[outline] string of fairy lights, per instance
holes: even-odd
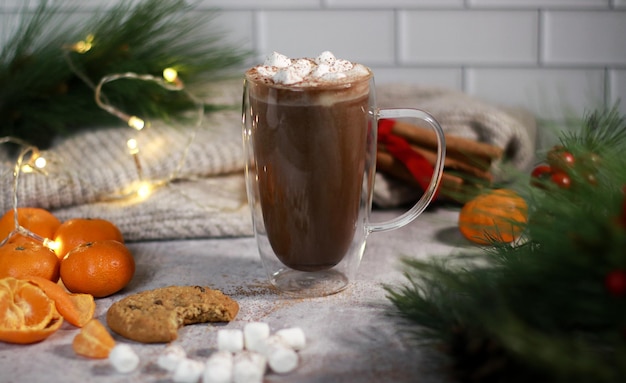
[[[112,74],[102,77],[96,85],[82,72],[78,70],[71,57],[72,54],[85,54],[93,48],[94,35],[88,35],[85,39],[70,45],[63,46],[63,53],[67,63],[72,72],[94,91],[94,101],[100,108],[123,121],[135,131],[135,135],[126,141],[126,147],[137,174],[137,180],[121,190],[102,196],[101,200],[109,200],[135,197],[141,200],[148,198],[157,187],[166,185],[177,178],[187,156],[190,145],[193,141],[197,130],[202,125],[205,112],[204,103],[191,93],[187,91],[176,69],[170,67],[164,69],[160,77],[147,74],[141,74],[130,72]],[[184,92],[187,97],[194,102],[197,107],[197,118],[193,129],[178,165],[172,173],[165,177],[156,179],[146,178],[143,171],[139,136],[144,129],[149,128],[151,124],[138,116],[128,114],[111,104],[108,100],[103,89],[105,85],[118,80],[129,80],[150,82],[170,91]],[[0,241],[0,246],[7,242],[10,238],[17,234],[34,239],[54,251],[60,246],[53,239],[44,238],[22,226],[18,220],[18,187],[21,174],[36,172],[47,176],[49,163],[55,161],[36,147],[23,140],[13,137],[1,137],[0,145],[10,143],[19,145],[21,149],[13,166],[12,204],[14,223],[14,230]]]

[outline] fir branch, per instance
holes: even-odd
[[[621,115],[618,108],[619,104],[617,102],[613,107],[602,110],[596,110],[588,114],[584,119],[583,127],[577,132],[573,132],[565,133],[561,141],[562,145],[570,147],[576,145],[590,151],[596,151],[605,150],[609,148],[623,147],[626,143],[626,116]]]
[[[6,41],[0,60],[0,134],[4,136],[16,136],[44,148],[54,137],[103,124],[120,124],[116,119],[98,108],[94,101],[93,85],[103,77],[114,73],[133,72],[158,76],[165,67],[174,67],[186,85],[210,90],[210,82],[229,75],[228,70],[241,64],[249,54],[245,51],[223,44],[221,32],[210,29],[215,12],[198,12],[182,0],[144,0],[139,2],[123,1],[109,8],[85,14],[71,2],[40,0],[35,8],[30,10],[27,3],[20,12],[21,24]],[[196,105],[183,92],[170,92],[150,83],[127,81],[120,81],[106,86],[104,90],[109,101],[126,112],[148,118],[175,118]],[[93,48],[83,55],[63,49],[89,36],[94,35]],[[206,106],[210,110],[216,106]]]
[[[626,183],[626,129],[623,118],[613,108],[588,115],[577,134],[565,133],[561,143],[578,155],[597,154],[602,160],[593,163],[598,181],[591,183],[585,178],[586,166],[574,168],[570,173],[573,178],[571,189],[563,189],[548,183],[539,188],[529,186],[528,177],[522,177],[515,186],[526,195],[530,213],[525,235],[526,241],[513,245],[500,245],[486,248],[479,252],[462,253],[448,258],[436,258],[428,261],[404,260],[406,283],[399,287],[386,287],[396,314],[414,325],[410,332],[423,341],[442,344],[451,361],[453,375],[462,381],[487,382],[549,381],[554,382],[620,382],[626,380],[626,295],[614,296],[605,285],[605,278],[612,270],[626,270],[626,220],[624,187]]]

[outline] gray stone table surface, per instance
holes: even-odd
[[[434,207],[404,228],[370,235],[357,279],[348,290],[328,297],[309,299],[294,299],[279,294],[269,286],[259,259],[255,241],[253,237],[129,243],[137,263],[136,274],[128,287],[113,296],[97,300],[96,317],[105,323],[106,311],[113,302],[131,293],[169,285],[207,285],[221,290],[239,302],[240,312],[233,322],[215,325],[199,324],[182,328],[175,342],[183,346],[189,357],[204,360],[217,348],[217,331],[222,328],[243,328],[246,323],[259,320],[268,323],[272,332],[282,328],[297,326],[303,329],[307,337],[307,345],[299,354],[299,367],[289,374],[279,375],[268,371],[264,382],[441,382],[446,380],[436,363],[435,355],[427,348],[417,347],[406,340],[407,332],[398,320],[387,316],[391,306],[382,284],[396,285],[405,281],[400,266],[401,256],[420,258],[448,255],[469,246],[457,230],[458,209],[447,207]],[[157,357],[166,345],[160,344],[144,345],[115,335],[116,341],[129,343],[140,357],[140,368],[129,374],[118,374],[106,360],[89,360],[73,353],[71,342],[79,330],[65,322],[61,329],[41,343],[25,346],[0,343],[0,382],[172,382],[172,375],[157,366]],[[399,211],[375,211],[371,221],[381,221],[397,215]]]

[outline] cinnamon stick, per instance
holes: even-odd
[[[469,176],[485,180],[491,182],[493,178],[492,174],[487,170],[464,161],[446,156],[444,160],[444,170],[453,170],[458,172],[467,174]],[[418,147],[414,145],[410,145],[411,149],[426,159],[430,165],[434,166],[437,159],[437,155],[436,151]],[[380,151],[388,153],[387,149],[385,145],[379,144],[377,148]]]
[[[403,181],[411,183],[413,185],[417,185],[417,182],[409,171],[402,162],[398,160],[389,153],[379,150],[376,157],[378,170],[379,170]],[[464,185],[464,180],[460,177],[448,174],[444,171],[441,181],[441,187],[450,190],[458,190]]]
[[[490,181],[494,180],[490,172],[489,169],[485,169],[481,166],[476,166],[472,163],[460,160],[457,158],[446,156],[444,163],[444,169],[453,170],[464,173],[470,176]],[[436,164],[437,156],[436,151],[419,147],[414,145],[411,145],[412,150],[421,155],[432,165]],[[380,145],[379,148],[384,149],[384,146]]]
[[[461,137],[445,134],[447,157],[456,158],[463,161],[472,162],[477,166],[482,166],[487,170],[493,161],[502,158],[503,154],[503,149],[496,146]],[[409,143],[417,146],[436,150],[437,146],[437,137],[434,131],[401,121],[395,121],[392,131],[393,133],[406,139]]]

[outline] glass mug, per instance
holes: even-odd
[[[310,87],[275,84],[256,78],[248,70],[245,76],[242,113],[246,187],[255,235],[262,263],[270,282],[280,291],[296,297],[316,297],[330,295],[343,290],[354,280],[370,233],[397,229],[411,222],[424,211],[433,198],[442,176],[445,153],[445,138],[439,123],[427,113],[416,109],[380,109],[376,107],[373,73],[368,68],[368,74],[344,83]],[[378,120],[384,118],[415,118],[434,130],[438,141],[437,159],[429,186],[412,208],[395,218],[381,223],[370,222],[376,160]]]

